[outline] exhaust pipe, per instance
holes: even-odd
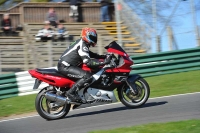
[[[73,104],[80,105],[81,103],[72,102],[68,99],[65,97],[61,96],[48,92],[45,93],[45,98],[51,101],[57,102],[55,103],[58,104],[60,106],[62,106],[66,104],[66,103],[69,104]]]
[[[51,101],[57,102],[56,103],[60,106],[62,106],[67,103],[68,104],[70,104],[70,101],[65,97],[60,96],[49,92],[46,92],[45,94],[45,98]]]

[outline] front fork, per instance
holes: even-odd
[[[131,91],[134,95],[138,95],[139,92],[138,91],[137,86],[135,82],[137,81],[137,79],[141,78],[141,76],[137,74],[131,74],[133,75],[128,75],[130,76],[126,79],[126,83],[129,87]]]
[[[138,90],[136,85],[135,82],[131,82],[127,80],[126,79],[126,83],[129,87],[131,91],[134,95],[138,95]]]

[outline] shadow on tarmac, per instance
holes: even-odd
[[[71,115],[72,116],[67,116],[63,119],[68,118],[78,117],[87,116],[99,114],[113,112],[121,111],[126,110],[131,110],[135,109],[146,108],[156,106],[160,106],[165,104],[169,102],[165,101],[161,101],[163,102],[154,102],[146,103],[146,104],[142,106],[137,108],[132,108],[134,109],[130,108],[126,107],[127,106],[113,108],[107,109],[96,111],[83,113]]]

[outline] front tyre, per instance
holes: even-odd
[[[51,93],[56,93],[56,92],[48,90],[46,89],[48,88],[45,88],[41,90],[38,94],[35,101],[35,106],[37,111],[39,115],[45,119],[50,120],[60,119],[65,117],[68,113],[70,109],[71,105],[72,104],[66,104],[62,106],[59,106],[54,103],[56,102],[50,101],[49,100],[45,98],[45,94],[47,91]]]
[[[135,86],[138,91],[138,94],[135,95],[127,84],[125,84],[120,88],[118,88],[118,92],[119,100],[126,106],[130,108],[134,108],[142,106],[144,104],[145,104],[149,97],[150,93],[150,89],[148,84],[144,79],[140,77],[141,78],[139,78],[134,82]]]

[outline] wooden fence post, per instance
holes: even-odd
[[[102,39],[103,39],[101,35],[99,36],[98,47],[98,52],[101,56],[103,54],[103,50],[102,45],[103,47],[102,42],[103,42]]]
[[[161,38],[158,34],[156,37],[156,46],[157,44],[156,49],[157,47],[156,52],[161,52]]]
[[[29,69],[28,64],[29,64],[28,61],[29,61],[28,56],[28,46],[27,45],[29,44],[25,43],[23,44],[24,46],[24,70],[28,70]]]
[[[200,46],[200,26],[195,27],[197,28],[197,32],[198,34],[197,35],[197,40],[199,48]]]
[[[20,18],[20,24],[24,24],[24,6],[20,6],[19,8]]]
[[[168,26],[167,29],[168,38],[169,48],[170,51],[173,50],[173,44],[172,35],[172,31],[171,27]]]
[[[52,41],[48,41],[47,43],[48,47],[48,51],[49,59],[49,67],[52,67],[53,65],[53,61],[52,52],[52,48],[53,42]]]

